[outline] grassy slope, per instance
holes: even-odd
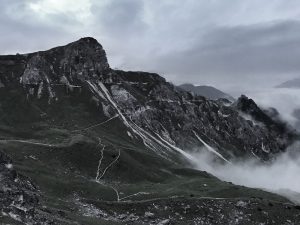
[[[78,217],[77,212],[80,208],[74,203],[75,199],[81,199],[97,201],[117,201],[117,196],[113,188],[118,190],[121,198],[140,192],[148,193],[130,197],[125,200],[143,200],[181,196],[189,198],[196,197],[249,198],[253,197],[262,198],[284,202],[286,199],[276,195],[259,190],[234,185],[220,180],[204,172],[185,168],[180,164],[175,164],[161,158],[148,149],[139,141],[134,141],[127,135],[126,130],[118,118],[94,129],[86,130],[81,129],[107,120],[101,112],[90,100],[88,94],[74,95],[74,97],[68,96],[49,106],[45,99],[35,100],[30,103],[17,91],[13,91],[9,94],[0,93],[0,140],[15,139],[30,140],[35,142],[51,144],[51,147],[18,142],[1,142],[0,149],[10,155],[14,161],[14,165],[19,172],[31,178],[41,191],[44,196],[42,202],[51,208],[65,212],[68,218],[75,219],[85,224],[94,224],[98,221],[83,217]],[[95,179],[99,160],[101,155],[98,139],[99,137],[106,146],[102,164],[104,168],[116,158],[119,150],[121,154],[119,160],[107,172],[101,181],[97,183]]]

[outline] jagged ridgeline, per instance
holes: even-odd
[[[0,220],[9,223],[42,223],[72,224],[76,221],[82,224],[195,224],[230,224],[238,214],[241,221],[265,222],[273,215],[285,215],[281,218],[276,216],[275,222],[280,223],[288,218],[292,221],[296,221],[294,206],[284,206],[285,198],[259,190],[242,187],[221,181],[207,173],[191,169],[196,160],[193,156],[193,152],[208,151],[218,160],[226,164],[237,158],[251,157],[263,160],[268,160],[284,150],[297,136],[283,123],[271,117],[271,113],[260,109],[252,100],[243,96],[233,103],[223,100],[212,100],[178,89],[157,74],[142,72],[128,72],[110,69],[103,47],[94,38],[83,38],[68,45],[34,53],[19,55],[0,56],[0,149],[3,159],[0,175],[5,174],[5,180],[0,185]],[[15,181],[13,191],[6,187]],[[268,213],[265,214],[256,209],[257,205]],[[40,202],[29,203],[36,197]],[[20,197],[30,192],[29,198]]]

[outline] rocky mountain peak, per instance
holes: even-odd
[[[242,111],[245,112],[249,113],[257,110],[258,108],[258,107],[254,101],[250,98],[246,97],[248,96],[242,95],[238,98],[238,99],[236,103],[237,108]]]
[[[101,45],[95,38],[91,37],[85,37],[81,38],[78,40],[72,43],[75,44],[80,44],[78,45],[82,44],[86,44],[99,46],[103,47]]]
[[[262,109],[250,98],[244,95],[241,95],[238,100],[234,104],[237,110],[250,116],[255,120],[262,123],[263,124],[271,130],[275,130],[280,133],[285,133],[293,136],[293,133],[292,128],[280,120],[278,113],[276,110],[272,109]]]
[[[254,101],[250,98],[244,95],[241,95],[235,103],[236,108],[240,111],[251,116],[252,117],[257,121],[261,122],[268,125],[273,123],[272,119],[261,109],[260,109]]]
[[[56,95],[54,90],[55,86],[64,85],[72,88],[80,86],[85,81],[102,78],[107,75],[110,69],[106,56],[106,54],[103,48],[96,39],[89,37],[85,38],[82,38],[65,46],[58,47],[45,51],[38,52],[27,55],[27,58],[24,71],[20,75],[20,82],[24,87],[29,88],[29,94],[35,94],[40,98],[45,92],[52,100]]]
[[[108,62],[107,60],[105,51],[102,46],[96,39],[90,37],[86,37],[80,39],[65,46],[56,48],[52,50],[59,50],[59,48],[63,48],[65,54],[64,55],[65,57],[70,59],[71,57],[72,61],[70,61],[76,65],[83,63],[87,60],[91,60],[95,63],[99,61],[102,65],[102,68],[98,68],[100,73],[103,69],[105,69],[109,68]]]

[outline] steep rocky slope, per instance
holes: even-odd
[[[238,157],[252,157],[267,160],[284,150],[297,137],[292,131],[283,125],[284,129],[273,129],[282,125],[265,113],[261,116],[259,107],[247,103],[248,99],[242,97],[233,105],[221,100],[214,101],[179,90],[157,74],[141,72],[128,72],[110,69],[105,52],[100,44],[94,38],[84,38],[72,43],[46,51],[22,55],[0,56],[0,149],[12,158],[16,169],[31,179],[41,194],[39,206],[47,210],[46,223],[72,224],[76,221],[81,224],[120,223],[147,224],[151,221],[158,224],[180,224],[181,219],[183,224],[223,224],[235,220],[249,224],[248,220],[255,218],[259,221],[266,222],[271,218],[276,223],[286,221],[298,221],[297,210],[293,205],[285,205],[286,199],[260,190],[245,188],[221,181],[207,173],[191,169],[196,160],[192,153],[204,150],[210,152],[224,164]],[[287,207],[289,208],[283,219],[262,215],[265,213],[274,214]],[[164,215],[155,211],[159,208],[166,208]],[[219,215],[219,219],[213,222],[209,218]],[[249,210],[249,217],[240,214]],[[5,218],[14,216],[3,214]],[[218,213],[223,208],[222,214]]]
[[[31,219],[33,215],[34,210],[37,205],[38,198],[37,195],[37,191],[34,185],[27,179],[17,174],[13,167],[12,161],[8,156],[1,152],[0,153],[0,171],[1,175],[0,180],[0,204],[2,217],[8,215],[14,219],[20,221],[27,221]]]
[[[231,158],[231,153],[245,155],[253,152],[259,156],[265,156],[262,146],[271,153],[282,151],[289,143],[288,132],[273,131],[262,125],[273,118],[263,118],[261,127],[243,118],[235,108],[217,101],[210,101],[202,97],[192,96],[186,92],[178,90],[158,75],[141,72],[133,72],[115,71],[110,69],[103,48],[95,39],[85,38],[66,46],[55,48],[48,51],[16,56],[5,56],[1,58],[1,74],[2,92],[18,88],[30,99],[50,104],[57,104],[66,96],[82,93],[89,95],[99,106],[99,111],[107,118],[111,118],[116,115],[134,137],[141,139],[149,148],[159,154],[170,154],[163,151],[167,150],[181,152],[177,147],[184,149],[192,149],[196,146],[206,144],[210,145],[227,158]],[[158,146],[164,149],[157,150]],[[248,110],[243,109],[244,114]]]

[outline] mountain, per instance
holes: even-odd
[[[289,80],[283,83],[276,86],[278,88],[300,88],[300,78],[294,78],[296,79]]]
[[[249,188],[222,181],[204,171],[194,170],[197,159],[193,154],[204,150],[215,156],[215,160],[225,164],[240,158],[256,157],[263,161],[270,160],[292,143],[298,136],[258,107],[253,100],[243,96],[230,106],[222,101],[216,101],[181,90],[166,81],[159,75],[154,73],[114,70],[110,68],[103,48],[94,38],[83,38],[67,45],[29,54],[0,56],[0,211],[0,222],[12,224],[192,224],[251,224],[266,223],[271,220],[276,224],[283,224],[288,220],[299,224],[299,206],[294,205],[283,197],[262,190]]]
[[[208,99],[215,100],[222,99],[226,99],[232,102],[236,100],[231,96],[211,86],[201,85],[203,86],[195,86],[191,84],[183,84],[178,87],[186,91],[193,93],[193,94],[206,97]]]

